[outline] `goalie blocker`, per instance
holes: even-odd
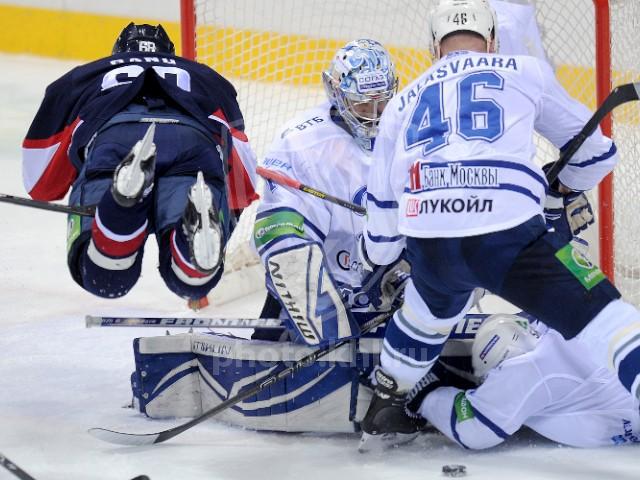
[[[195,417],[235,395],[245,387],[253,384],[278,371],[283,363],[292,362],[311,352],[314,348],[289,342],[274,342],[245,339],[211,333],[190,333],[134,339],[135,370],[131,377],[135,407],[150,418]],[[307,366],[285,380],[274,384],[260,393],[220,413],[216,418],[223,422],[249,429],[294,432],[316,432],[343,433],[357,431],[371,398],[369,374],[378,361],[383,332],[374,332],[351,342],[319,361]],[[482,314],[469,314],[453,333],[445,346],[441,360],[447,367],[467,380],[474,379],[471,374],[471,344],[478,327],[488,315]]]

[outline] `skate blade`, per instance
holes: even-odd
[[[155,131],[155,123],[152,123],[147,130],[142,140],[137,142],[132,149],[133,158],[130,164],[122,167],[116,180],[118,192],[123,196],[129,198],[133,198],[137,196],[144,184],[145,174],[142,170],[141,164],[149,160],[155,153],[156,148],[153,142]],[[149,194],[146,190],[142,195]]]
[[[193,253],[198,267],[206,271],[213,271],[218,265],[220,261],[220,254],[221,236],[217,224],[212,224],[209,214],[209,210],[212,204],[212,197],[208,186],[205,184],[202,172],[198,171],[196,183],[192,189],[192,201],[200,217],[200,228],[194,233],[193,240]]]
[[[378,435],[374,435],[363,432],[359,443],[358,450],[361,453],[378,452],[394,448],[412,441],[418,436],[418,433],[407,434],[399,433],[386,433]]]

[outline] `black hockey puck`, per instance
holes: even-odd
[[[146,475],[140,475],[130,479],[133,480],[152,480]]]
[[[450,465],[444,465],[442,468],[442,472],[444,476],[453,477],[461,477],[466,475],[466,465],[461,465],[454,464]]]

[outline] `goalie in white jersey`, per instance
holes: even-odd
[[[381,357],[377,393],[362,424],[365,441],[376,435],[397,432],[411,434],[419,427],[399,416],[405,394],[433,367],[450,332],[470,308],[474,288],[483,287],[513,303],[570,339],[579,334],[599,363],[615,371],[624,387],[638,397],[640,386],[640,312],[620,299],[620,294],[602,272],[568,243],[568,239],[546,229],[542,214],[548,187],[543,171],[534,163],[534,129],[560,148],[570,143],[591,116],[587,108],[567,95],[547,63],[531,56],[496,54],[496,15],[486,0],[441,0],[429,18],[435,65],[390,101],[382,117],[368,180],[368,219],[365,230],[366,250],[370,261],[381,266],[395,261],[405,248],[411,268],[411,279],[405,291],[405,303],[387,327]],[[589,137],[560,174],[559,182],[550,189],[570,195],[593,188],[612,170],[618,158],[614,143],[598,130]]]
[[[323,201],[308,194],[267,181],[264,194],[257,213],[254,231],[254,242],[266,269],[266,283],[270,293],[284,309],[295,338],[311,345],[359,335],[360,325],[378,312],[389,311],[403,288],[407,277],[396,266],[379,268],[373,274],[365,272],[357,254],[357,242],[362,233],[364,216],[337,205]],[[398,82],[391,57],[381,44],[373,40],[359,39],[348,43],[337,52],[328,70],[322,74],[328,98],[326,102],[298,116],[282,129],[265,158],[263,166],[364,207],[366,196],[366,181],[379,118],[387,103],[396,92]]]
[[[640,415],[634,399],[620,383],[612,372],[592,360],[588,348],[578,339],[566,340],[556,331],[541,324],[531,324],[521,316],[498,314],[487,318],[477,332],[472,349],[472,360],[475,374],[484,381],[479,387],[465,391],[452,387],[442,387],[435,370],[421,381],[419,391],[410,403],[433,425],[450,439],[467,449],[480,449],[492,447],[504,441],[524,425],[553,441],[572,446],[589,448],[640,442]]]

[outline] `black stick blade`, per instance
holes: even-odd
[[[160,435],[159,433],[141,434],[135,434],[119,432],[101,428],[92,428],[87,431],[93,437],[108,443],[126,446],[141,446],[152,445],[156,443]]]

